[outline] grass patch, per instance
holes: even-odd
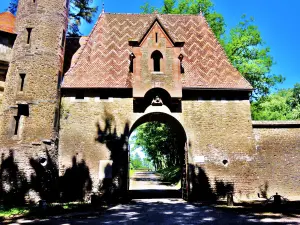
[[[0,225],[2,220],[13,220],[17,218],[46,218],[49,216],[54,216],[61,215],[69,213],[78,213],[76,212],[85,213],[85,212],[90,213],[100,212],[102,211],[108,207],[108,205],[106,205],[92,206],[91,204],[82,202],[72,202],[68,203],[49,203],[45,209],[41,209],[38,205],[30,205],[22,207],[18,207],[8,208],[2,206],[2,208],[0,205]]]
[[[130,169],[129,173],[129,177],[132,177],[136,171],[137,170],[131,169]]]
[[[23,215],[29,213],[29,208],[27,207],[22,207],[6,208],[2,208],[1,206],[0,211],[0,217],[5,217],[3,218],[12,217],[18,215]]]

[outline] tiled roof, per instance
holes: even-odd
[[[15,22],[16,18],[15,17],[12,13],[8,12],[2,12],[4,13],[0,13],[0,31],[2,31],[15,34],[16,33],[15,28]]]
[[[183,88],[219,88],[252,89],[251,85],[240,74],[230,63],[226,56],[224,51],[218,42],[203,16],[199,15],[175,15],[153,14],[109,14],[105,13],[100,16],[90,35],[77,54],[77,58],[70,69],[66,74],[63,84],[63,88],[100,88],[104,87],[127,88],[132,87],[132,77],[128,70],[129,66],[129,56],[132,47],[127,43],[131,40],[135,40],[139,41],[147,31],[155,19],[157,18],[174,41],[184,41],[185,43],[181,51],[184,56],[183,65],[185,69],[185,73],[182,79]]]

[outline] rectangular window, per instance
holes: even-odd
[[[33,0],[33,3],[36,3],[36,0]]]
[[[20,80],[21,78],[20,85],[20,91],[23,91],[24,89],[25,78],[26,74],[20,74]]]
[[[24,116],[28,117],[29,115],[29,108],[28,104],[20,104],[19,103],[18,108],[17,116],[14,116],[15,122],[14,136],[15,135],[19,135],[20,127],[20,123],[23,122],[23,116]]]
[[[79,99],[84,99],[84,92],[82,91],[80,91],[76,93],[76,97],[74,98]]]
[[[158,33],[157,32],[155,33],[156,43],[158,42]]]
[[[27,44],[30,44],[31,34],[33,28],[26,28],[27,32]]]
[[[64,29],[63,31],[61,43],[61,45],[63,48],[65,44],[65,40],[66,36],[65,38],[66,34],[66,32]]]

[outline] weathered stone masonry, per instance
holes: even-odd
[[[259,188],[266,191],[269,197],[277,192],[290,199],[299,199],[300,189],[300,178],[299,174],[300,170],[299,162],[300,158],[300,121],[253,121],[253,131],[256,142],[256,154],[254,158],[256,172],[259,183]]]
[[[278,192],[288,198],[299,198],[300,123],[296,122],[282,123],[255,122],[251,120],[249,96],[252,87],[230,64],[223,50],[212,33],[203,16],[164,15],[114,14],[102,13],[89,37],[80,38],[80,49],[77,39],[70,39],[66,42],[71,46],[64,57],[64,32],[67,26],[67,1],[59,0],[48,1],[40,0],[35,2],[20,0],[16,26],[17,36],[5,84],[3,103],[0,115],[0,152],[4,161],[13,152],[14,160],[30,182],[31,175],[37,173],[30,159],[34,159],[42,165],[51,159],[62,177],[67,177],[70,172],[75,172],[75,180],[63,184],[65,192],[72,191],[76,182],[82,179],[86,183],[82,184],[79,196],[98,191],[103,181],[99,178],[100,160],[113,160],[114,182],[123,188],[127,189],[128,155],[128,138],[133,129],[142,123],[160,118],[160,122],[178,123],[183,130],[177,136],[186,142],[182,152],[187,151],[188,165],[188,177],[197,176],[202,171],[202,178],[207,179],[207,184],[190,180],[189,192],[195,196],[202,191],[201,185],[209,188],[211,192],[217,192],[220,184],[232,186],[236,199],[263,197],[264,192],[269,196]],[[155,68],[153,54],[157,50],[162,57],[159,61],[160,67]],[[66,73],[60,91],[60,78],[63,68]],[[79,172],[79,167],[84,169],[84,176],[89,177],[86,181]],[[22,80],[20,74],[26,74],[21,92]],[[157,96],[162,103],[152,104]],[[28,45],[28,28],[32,28]],[[19,124],[16,130],[16,117]]]
[[[20,0],[19,2],[16,23],[16,29],[17,37],[13,47],[12,57],[6,79],[5,90],[0,115],[0,150],[2,154],[2,160],[5,160],[11,152],[20,169],[25,170],[28,180],[33,171],[32,165],[29,164],[30,159],[34,159],[38,161],[43,158],[47,158],[47,151],[54,160],[58,158],[57,148],[55,143],[57,142],[57,129],[58,125],[56,120],[58,119],[59,95],[58,89],[59,75],[62,71],[64,56],[64,38],[63,33],[67,28],[67,23],[68,7],[64,0],[45,1],[47,0],[32,1]],[[23,83],[21,75],[24,75]]]

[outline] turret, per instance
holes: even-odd
[[[2,107],[0,110],[0,142],[5,144],[12,143],[28,143],[39,142],[43,140],[54,140],[57,134],[58,114],[60,81],[62,76],[65,43],[68,20],[68,0],[19,0],[16,24],[17,37],[14,45],[12,58],[7,75]]]

